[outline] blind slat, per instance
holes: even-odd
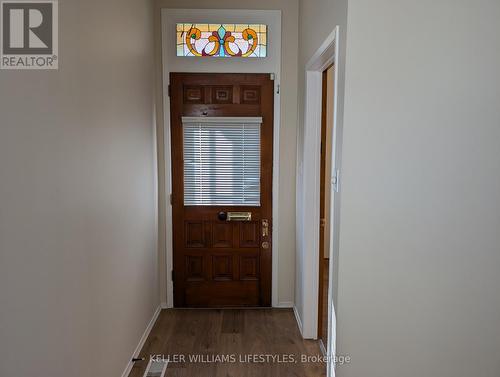
[[[250,122],[248,118],[243,118],[240,123],[237,118],[232,118],[231,123],[225,122],[213,123],[189,121],[183,123],[184,171],[184,205],[235,205],[260,206],[260,123]]]

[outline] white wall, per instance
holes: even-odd
[[[500,215],[500,73],[500,52],[498,38],[500,34],[500,2],[487,0],[469,1],[463,0],[419,1],[397,0],[350,0],[344,132],[343,181],[338,307],[339,353],[352,355],[352,365],[338,369],[338,376],[409,377],[431,376],[448,377],[496,377],[500,375]]]
[[[296,261],[295,301],[297,315],[303,323],[309,323],[312,311],[305,307],[304,298],[308,294],[305,289],[308,284],[304,271],[305,261],[308,257],[310,245],[306,244],[304,237],[304,223],[312,220],[304,217],[303,209],[310,204],[310,198],[305,197],[303,186],[310,184],[303,177],[304,147],[304,115],[305,93],[305,73],[306,65],[324,41],[338,25],[340,40],[339,46],[340,54],[340,59],[337,65],[339,78],[338,87],[338,113],[337,122],[339,139],[342,138],[343,107],[344,99],[343,95],[345,72],[345,54],[347,18],[347,0],[300,0],[299,5],[300,21],[299,44],[300,48],[298,76],[298,105],[297,158],[297,176],[296,180],[297,190],[296,200],[297,206],[296,229],[296,240],[297,244]],[[338,235],[336,232],[333,239],[334,249],[337,253]],[[337,266],[335,254],[334,259],[334,271],[335,277]],[[334,287],[334,300],[336,300],[336,281]],[[339,208],[337,205],[336,210],[338,215]],[[336,155],[341,153],[339,148]]]
[[[153,49],[152,8],[149,3],[129,0],[83,1],[65,0],[60,2],[60,69],[56,71],[0,71],[0,334],[0,376],[100,377],[120,375],[159,302],[157,290],[155,196],[156,188],[153,105]]]
[[[280,236],[277,247],[279,254],[273,254],[273,258],[278,258],[278,269],[277,296],[273,301],[279,306],[292,306],[294,299],[295,262],[295,183],[296,137],[297,124],[296,115],[297,73],[298,49],[298,0],[258,0],[251,2],[236,2],[228,0],[215,0],[211,2],[203,3],[198,0],[157,0],[156,5],[156,26],[157,34],[161,35],[159,15],[161,8],[200,9],[206,8],[213,9],[243,9],[266,10],[281,10],[281,16],[282,47],[281,54],[281,119],[279,139],[280,146],[279,155],[279,206],[278,221],[280,229]],[[160,229],[165,229],[164,225],[166,212],[165,197],[160,197]],[[256,71],[261,71],[252,67],[251,59],[241,65],[241,72]],[[165,251],[165,244],[170,241],[164,232],[160,236],[160,249]],[[161,41],[157,39],[156,48],[157,59],[161,62]],[[162,106],[162,88],[157,84],[158,106]],[[166,297],[166,281],[161,281],[161,298]],[[160,170],[160,194],[164,189],[164,176]],[[164,256],[160,255],[159,266],[167,266]],[[163,137],[162,121],[158,129],[158,138]],[[158,120],[163,119],[163,113],[159,110],[157,114]],[[188,63],[185,70],[193,69],[192,63]],[[178,67],[179,59],[173,59],[174,66]],[[164,151],[160,150],[160,161],[163,161]],[[274,63],[271,59],[266,59],[273,67]],[[208,70],[202,63],[200,70]],[[161,75],[161,66],[157,68],[157,73]],[[229,70],[235,71],[234,65]],[[274,38],[271,33],[268,39]],[[164,272],[163,276],[169,275]]]

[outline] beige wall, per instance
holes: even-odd
[[[338,346],[340,353],[351,355],[352,364],[339,370],[339,377],[384,376],[496,377],[500,375],[500,231],[500,95],[499,2],[487,0],[470,1],[462,0],[421,1],[397,0],[350,0],[345,108],[341,233],[338,308]]]
[[[202,8],[219,9],[252,9],[267,10],[274,9],[282,11],[282,31],[281,104],[280,152],[279,183],[280,187],[279,198],[279,224],[281,237],[278,244],[279,255],[274,256],[279,259],[278,276],[278,293],[277,302],[286,305],[291,305],[294,300],[295,258],[295,184],[296,129],[297,125],[296,114],[297,72],[298,50],[298,0],[279,0],[271,1],[261,0],[250,2],[237,2],[226,0],[218,0],[204,3],[194,0],[160,0],[156,2],[155,21],[157,35],[160,35],[160,8],[171,8],[194,9]],[[163,114],[161,110],[162,89],[160,80],[157,80],[158,110],[158,139],[163,138]],[[165,199],[162,195],[160,199],[160,229],[164,229],[165,219]],[[160,192],[164,192],[164,166],[160,166]],[[161,53],[161,41],[157,38],[156,45],[157,60],[160,61]],[[165,235],[160,233],[160,251],[165,249]],[[161,298],[166,297],[165,281],[161,281]],[[160,266],[165,266],[164,253],[160,253],[159,260]],[[163,150],[160,150],[160,162],[164,159]],[[157,72],[161,75],[161,66],[157,66]],[[163,276],[169,275],[164,272]]]
[[[152,8],[147,1],[117,0],[60,0],[60,69],[56,71],[0,71],[0,334],[0,376],[100,377],[120,376],[159,302],[157,287],[155,201],[155,163],[153,102],[153,47]]]

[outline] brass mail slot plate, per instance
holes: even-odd
[[[252,215],[252,213],[250,212],[227,212],[227,221],[251,221]]]

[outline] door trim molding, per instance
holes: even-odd
[[[297,325],[301,334],[302,336],[303,334],[303,327],[301,319],[299,314],[298,313],[297,307],[294,304],[293,308],[293,312],[297,323]]]
[[[330,65],[335,64],[334,85],[334,127],[333,138],[338,131],[338,97],[339,51],[339,27],[337,25],[306,65],[305,74],[305,98],[303,152],[303,164],[300,184],[299,199],[302,204],[302,217],[297,219],[298,228],[302,229],[301,254],[303,272],[301,280],[303,295],[302,317],[298,318],[304,338],[317,339],[318,321],[319,268],[320,196],[320,163],[322,84],[322,72],[327,69]],[[336,325],[333,304],[333,288],[332,284],[334,269],[333,252],[334,242],[330,242],[329,292],[327,304],[329,309],[328,324],[329,340],[327,346],[327,352],[330,356],[335,354],[335,332]],[[338,219],[333,216],[333,195],[330,210],[331,226],[330,233],[332,238],[333,227],[338,225]],[[332,169],[337,167],[336,161],[335,140],[333,140],[333,147],[332,156],[334,160],[332,164]],[[328,364],[328,376],[334,376],[333,366]],[[331,182],[324,188],[333,190]]]
[[[225,22],[234,23],[239,18],[243,24],[251,17],[258,23],[266,23],[273,36],[273,44],[268,47],[271,52],[268,58],[262,59],[261,66],[254,61],[249,64],[248,59],[227,59],[223,60],[212,58],[197,60],[196,70],[187,65],[182,67],[182,72],[241,73],[267,73],[274,74],[274,113],[273,136],[273,168],[272,191],[273,195],[272,206],[273,225],[272,230],[272,291],[271,295],[272,307],[279,307],[290,303],[280,301],[278,296],[279,248],[280,233],[279,228],[279,194],[280,190],[279,179],[280,132],[281,116],[281,100],[279,92],[281,73],[281,10],[204,9],[178,9],[162,7],[160,14],[155,18],[159,32],[156,43],[159,47],[157,60],[161,73],[161,89],[162,99],[157,102],[161,109],[157,109],[158,163],[159,175],[159,204],[159,216],[160,232],[158,261],[159,265],[160,299],[162,307],[173,308],[173,283],[171,279],[171,272],[173,264],[172,206],[168,199],[172,191],[171,178],[170,99],[168,95],[169,73],[175,71],[175,66],[171,67],[168,62],[172,57],[191,64],[193,58],[176,58],[169,47],[176,43],[168,26],[168,22],[177,19],[182,23],[188,15],[190,20],[198,19],[202,22],[212,19],[216,22]]]

